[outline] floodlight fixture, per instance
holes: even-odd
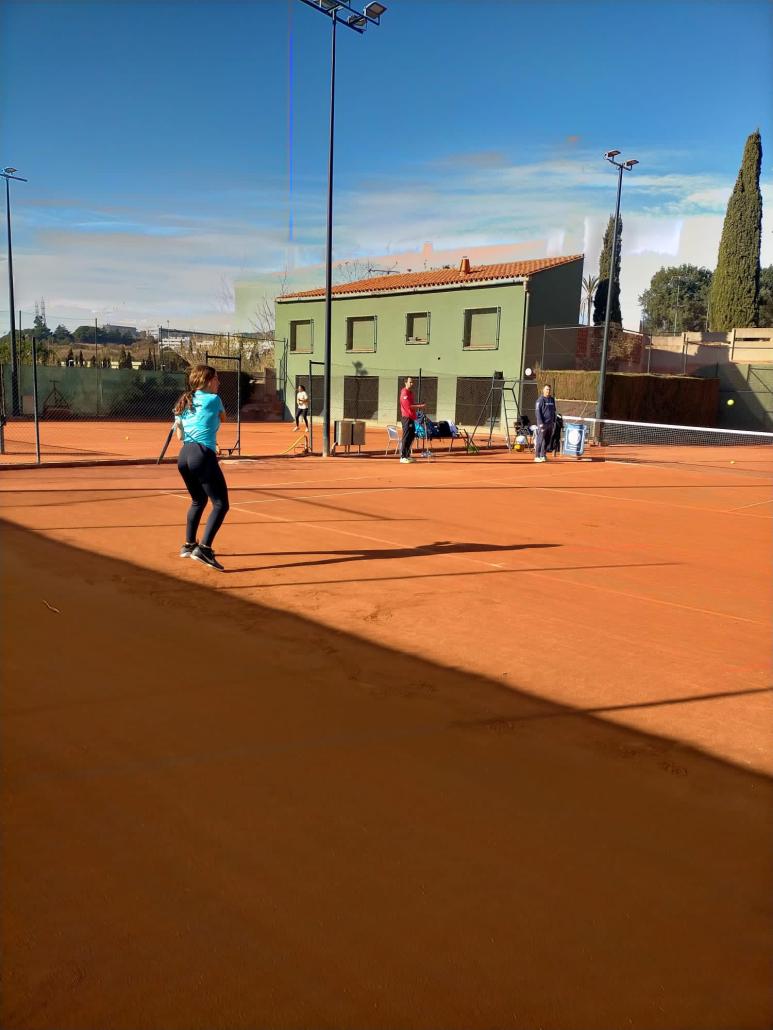
[[[363,13],[368,20],[374,20],[378,25],[380,17],[387,9],[385,5],[375,0],[371,0],[365,7]]]
[[[615,262],[617,248],[621,195],[623,172],[632,170],[640,162],[636,159],[628,159],[620,163],[614,159],[621,154],[619,150],[611,150],[604,153],[604,158],[616,167],[618,174],[617,192],[612,236],[609,255],[609,277],[607,287],[606,304],[603,335],[600,359],[598,390],[597,394],[596,427],[597,442],[602,443],[603,427],[605,384],[610,324]]]
[[[524,375],[526,378],[530,378],[534,373],[532,368],[527,366],[524,370]]]
[[[27,180],[14,174],[18,170],[14,167],[8,166],[3,168],[1,175],[5,180],[7,233],[7,254],[9,301],[10,331],[11,387],[12,414],[17,415],[21,414],[19,400],[19,358],[17,346],[15,314],[15,303],[13,273],[10,180],[27,182]],[[2,419],[0,419],[0,454],[4,451],[3,425],[5,412],[3,403]]]
[[[323,394],[322,416],[323,428],[322,455],[327,458],[331,453],[330,446],[332,359],[332,259],[334,139],[335,113],[336,49],[336,32],[338,24],[363,35],[369,22],[378,26],[380,17],[387,9],[385,4],[372,0],[360,11],[354,6],[354,0],[300,0],[306,5],[328,16],[331,23],[330,123],[328,154],[327,221],[325,261],[325,314]]]

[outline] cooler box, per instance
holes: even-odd
[[[575,423],[564,421],[562,452],[563,454],[580,458],[584,452],[587,434],[587,425],[584,423]]]

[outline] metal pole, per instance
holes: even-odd
[[[11,402],[13,415],[19,415],[19,360],[17,348],[15,317],[15,306],[13,276],[11,227],[9,178],[6,178],[7,243],[8,258],[9,292],[9,309],[11,340]]]
[[[323,437],[322,454],[324,458],[330,456],[331,374],[332,355],[331,332],[332,304],[332,238],[333,192],[334,138],[336,31],[337,17],[334,11],[331,17],[332,25],[330,98],[330,123],[328,175],[327,218],[325,315],[324,369],[323,392]]]
[[[311,359],[309,362],[309,377],[308,398],[309,440],[309,450],[313,455],[313,379],[312,375],[313,371],[313,363]]]
[[[5,454],[5,430],[6,416],[5,397],[4,374],[4,367],[2,362],[0,362],[0,454]]]
[[[490,391],[490,398],[489,429],[488,446],[490,449],[493,432],[494,418],[494,397],[496,372],[493,372]]]
[[[618,165],[618,184],[609,270],[604,329],[600,361],[599,380],[597,399],[597,437],[600,443],[601,437],[601,421],[603,417],[603,411],[608,343],[611,308],[611,300],[614,281],[616,247],[622,182],[623,167]]]
[[[96,410],[96,415],[99,416],[100,373],[99,369],[98,348],[98,332],[97,319],[95,316],[94,339],[95,355],[94,359],[95,375],[95,380],[96,386],[95,390],[96,396],[95,404]]]
[[[677,318],[678,312],[679,294],[680,282],[681,280],[677,278],[677,287],[675,308],[674,317],[674,323],[673,334],[676,335],[677,329]]]
[[[33,400],[34,416],[36,451],[36,464],[41,464],[38,401],[37,355],[37,343],[35,334],[33,332],[32,339],[32,364],[33,386]]]
[[[236,446],[239,456],[241,456],[241,444],[240,440],[241,426],[241,387],[242,365],[241,353],[237,357],[237,413],[236,436]]]

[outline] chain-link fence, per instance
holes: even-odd
[[[48,315],[42,307],[33,312],[17,311],[13,336],[10,330],[0,337],[0,429],[0,465],[32,461],[151,458],[156,451],[157,423],[169,423],[174,403],[185,388],[187,371],[194,365],[208,361],[221,371],[221,392],[230,424],[223,434],[232,437],[226,446],[238,449],[241,418],[282,417],[276,394],[274,364],[275,343],[269,334],[216,333],[159,326],[153,329]],[[7,311],[0,313],[0,324],[11,326]]]

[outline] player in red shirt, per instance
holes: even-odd
[[[400,393],[399,404],[402,427],[403,431],[400,463],[409,463],[415,461],[411,456],[411,449],[415,436],[414,418],[417,410],[426,405],[415,403],[412,389],[414,380],[410,376],[405,379],[403,388]]]

